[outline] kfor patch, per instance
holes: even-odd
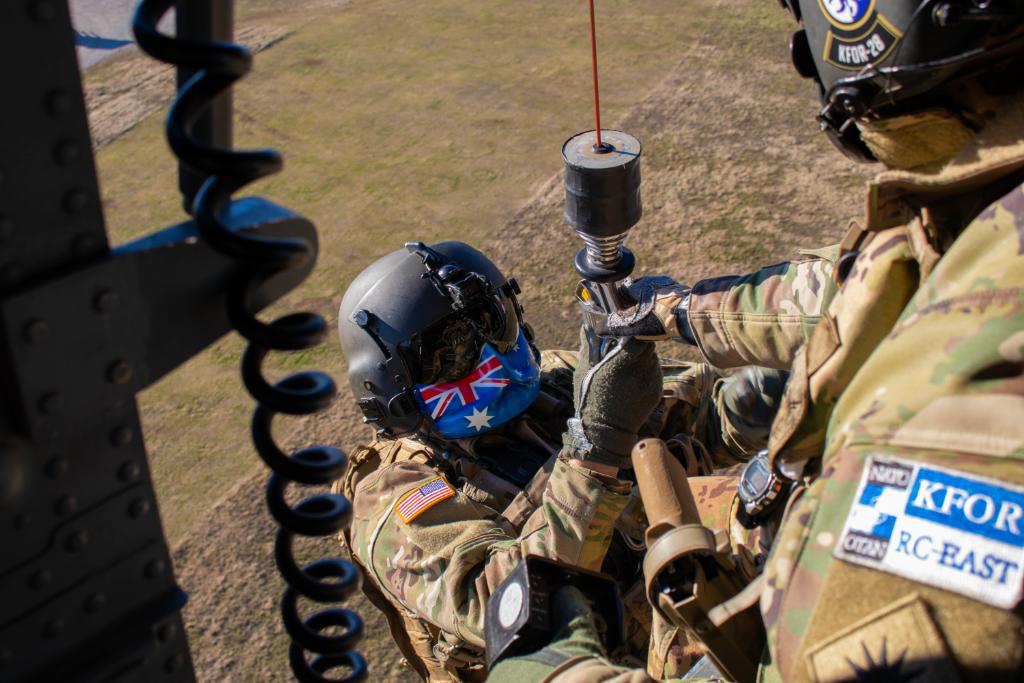
[[[833,554],[836,558],[955,592],[1003,609],[1010,609],[1020,602],[1024,588],[1024,487],[938,466],[890,457],[868,456],[856,496]]]
[[[455,492],[443,477],[438,477],[404,494],[395,502],[394,509],[404,523],[409,523],[428,509],[440,502],[453,496]]]

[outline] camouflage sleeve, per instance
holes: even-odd
[[[769,266],[750,274],[739,276],[727,276],[702,280],[693,287],[688,303],[688,322],[699,348],[710,364],[722,368],[752,364],[771,368],[788,369],[796,352],[807,338],[838,289],[831,274],[839,251],[839,245],[819,250],[805,250],[800,252],[809,258]]]
[[[507,659],[500,662],[487,678],[488,683],[521,683],[527,681],[545,681],[549,683],[729,683],[724,679],[716,677],[673,677],[655,678],[642,668],[630,668],[614,664],[600,654],[562,643],[555,643],[534,654]]]
[[[431,467],[407,460],[382,468],[362,482],[356,492],[351,548],[390,600],[401,605],[458,640],[482,649],[485,604],[490,594],[526,555],[534,554],[598,571],[610,542],[615,522],[628,500],[628,484],[605,484],[583,469],[558,458],[538,506],[519,531],[471,496],[471,491],[458,490],[423,509],[407,523],[400,508],[402,501],[439,477]]]

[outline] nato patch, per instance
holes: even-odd
[[[857,494],[832,555],[838,559],[883,571],[960,594],[1003,609],[1011,609],[1021,601],[1024,584],[1024,487],[930,464],[888,457],[870,456],[866,460]]]

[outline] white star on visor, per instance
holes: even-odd
[[[465,416],[468,422],[468,426],[475,428],[479,433],[484,427],[489,427],[492,416],[488,414],[487,408],[478,411],[475,407],[470,416]]]

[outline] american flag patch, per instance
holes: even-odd
[[[455,491],[442,477],[438,477],[415,489],[403,495],[395,504],[394,508],[404,523],[409,523],[425,511],[437,503],[454,495]]]

